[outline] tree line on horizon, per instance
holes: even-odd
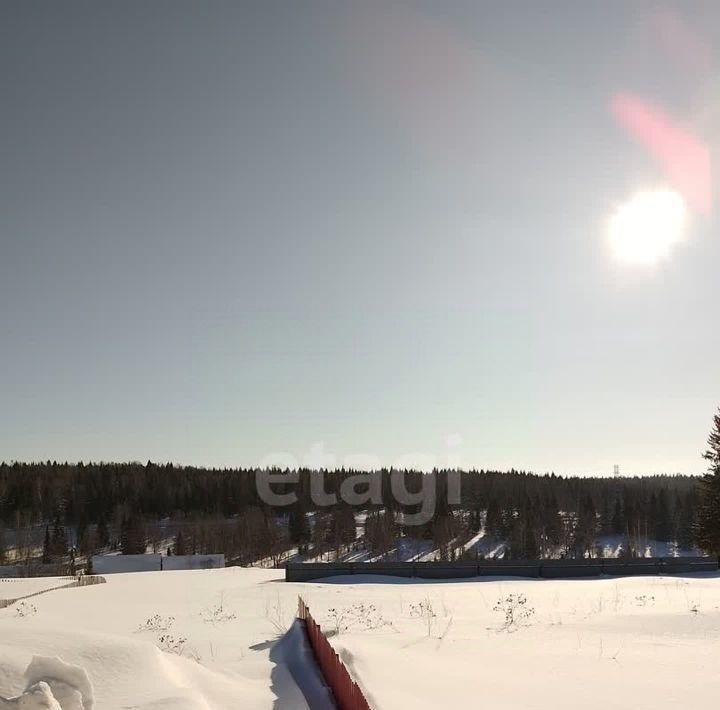
[[[275,485],[276,492],[295,491],[298,500],[290,507],[272,508],[258,495],[254,469],[211,469],[150,463],[0,463],[0,564],[7,561],[12,546],[15,560],[55,562],[108,550],[140,554],[149,548],[166,554],[223,553],[231,563],[248,564],[264,561],[278,566],[294,553],[302,558],[335,559],[362,547],[376,559],[394,559],[402,545],[429,543],[439,560],[453,560],[468,556],[467,545],[481,532],[504,543],[504,557],[531,559],[559,556],[578,558],[605,554],[597,538],[612,535],[622,539],[622,555],[643,557],[648,541],[675,543],[680,550],[697,548],[720,555],[720,414],[716,415],[706,457],[711,467],[702,479],[682,475],[642,477],[580,478],[519,472],[475,471],[461,472],[460,503],[449,503],[447,492],[452,471],[432,472],[404,471],[407,489],[420,490],[423,476],[432,476],[438,494],[433,516],[421,526],[402,526],[403,517],[417,512],[417,507],[398,504],[391,493],[390,470],[370,473],[382,491],[383,505],[352,506],[341,502],[326,508],[315,505],[312,493],[313,477],[321,477],[325,492],[339,494],[343,481],[358,472],[343,470],[332,472],[301,470],[296,484]],[[37,529],[45,530],[41,546],[37,539]]]
[[[461,473],[461,503],[449,505],[446,493],[448,472],[406,472],[407,488],[417,491],[422,475],[434,475],[439,495],[433,519],[421,526],[401,526],[402,516],[417,510],[395,503],[390,492],[390,471],[377,471],[386,505],[354,508],[341,502],[329,508],[315,506],[311,494],[311,479],[318,472],[302,471],[296,486],[297,503],[289,508],[272,508],[257,495],[254,470],[222,470],[152,464],[61,464],[51,462],[30,464],[0,464],[0,526],[10,530],[17,549],[25,544],[28,558],[37,545],[31,542],[28,531],[45,526],[41,558],[46,563],[65,558],[68,554],[89,555],[105,549],[137,554],[149,549],[177,554],[223,552],[229,560],[247,564],[264,558],[279,564],[291,549],[315,558],[335,558],[363,544],[374,557],[391,559],[399,538],[410,544],[430,541],[440,560],[461,558],[465,544],[480,532],[507,541],[505,556],[533,558],[562,554],[569,557],[598,555],[597,538],[605,534],[623,537],[628,554],[644,554],[643,540],[673,541],[683,548],[692,549],[699,501],[698,479],[679,475],[642,478],[569,478],[512,471],[506,473],[487,471]],[[338,471],[324,476],[325,491],[336,493],[352,471]],[[356,515],[363,512],[362,541],[358,542]],[[162,534],[163,526],[174,530],[170,546]],[[0,540],[0,560],[9,545]]]

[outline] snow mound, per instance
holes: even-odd
[[[26,680],[29,686],[44,681],[50,688],[53,694],[63,710],[92,710],[94,703],[94,697],[92,685],[86,671],[81,667],[69,664],[56,657],[34,656],[25,673]]]
[[[132,638],[100,633],[48,627],[39,622],[32,628],[22,620],[4,619],[0,635],[0,695],[42,680],[49,688],[58,706],[49,705],[47,710],[120,710],[131,707],[137,710],[212,710],[237,707],[239,697],[243,702],[242,707],[260,708],[273,706],[267,677],[243,678],[213,671],[190,659],[162,652],[152,642],[138,638],[134,633]],[[9,705],[13,710],[24,706]],[[29,709],[36,710],[36,705],[28,705]],[[265,697],[271,698],[269,703],[263,702]],[[23,649],[32,649],[32,656]],[[69,593],[65,599],[74,599]]]
[[[26,689],[21,696],[7,699],[0,697],[0,710],[65,710],[55,698],[48,684],[44,682],[39,682]]]
[[[26,688],[22,695],[12,698],[0,698],[0,710],[10,709],[19,710],[92,710],[94,703],[92,686],[85,669],[67,663],[56,657],[34,656],[25,672]]]

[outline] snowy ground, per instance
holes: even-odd
[[[108,576],[106,585],[52,591],[30,600],[38,610],[19,617],[14,606],[0,611],[0,698],[17,696],[34,683],[32,708],[58,708],[43,702],[37,681],[48,680],[47,665],[39,664],[29,678],[23,676],[34,656],[56,657],[85,671],[94,688],[95,708],[103,710],[227,710],[239,708],[292,708],[327,707],[327,701],[312,671],[297,628],[283,638],[294,617],[298,592],[303,594],[317,620],[330,632],[337,625],[344,628],[331,639],[355,674],[375,708],[491,707],[495,710],[523,709],[556,710],[583,709],[709,707],[719,686],[715,660],[720,653],[720,576],[571,580],[499,580],[435,582],[355,577],[305,584],[285,584],[282,571],[232,568],[224,570],[142,573]],[[499,599],[523,594],[534,615],[504,630],[505,612],[493,610]],[[83,708],[66,700],[63,710]]]
[[[555,710],[645,707],[650,708],[709,707],[719,686],[717,664],[708,660],[720,657],[720,576],[687,578],[656,577],[590,580],[527,580],[461,581],[442,584],[394,581],[379,585],[369,576],[366,584],[338,582],[338,598],[345,609],[361,603],[375,603],[392,626],[370,631],[357,627],[332,639],[333,643],[361,681],[373,706],[383,708],[426,707],[472,707],[483,705],[496,709]],[[523,595],[535,613],[525,622],[504,630],[505,614],[493,608],[511,595]],[[328,590],[334,581],[309,592],[313,614],[324,617]],[[428,616],[416,613],[421,602],[433,609],[428,630]]]

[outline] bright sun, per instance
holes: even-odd
[[[639,191],[627,202],[618,207],[610,221],[609,230],[610,243],[617,258],[626,263],[638,265],[652,265],[669,258],[673,246],[682,239],[685,224],[686,208],[682,196],[673,190]]]

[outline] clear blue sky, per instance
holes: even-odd
[[[709,150],[715,168],[720,140],[720,13],[715,2],[648,3],[642,2],[235,2],[44,2],[9,0],[0,4],[0,460],[147,460],[216,465],[252,465],[279,451],[313,463],[321,449],[338,458],[363,453],[388,466],[403,456],[424,454],[478,466],[607,475],[618,462],[626,473],[700,472],[700,456],[720,394],[720,235],[715,211],[690,209],[685,238],[668,259],[650,269],[622,263],[608,249],[606,226],[614,208],[639,190],[675,186],[656,159],[614,118],[609,105],[618,92],[630,92],[677,119]]]

